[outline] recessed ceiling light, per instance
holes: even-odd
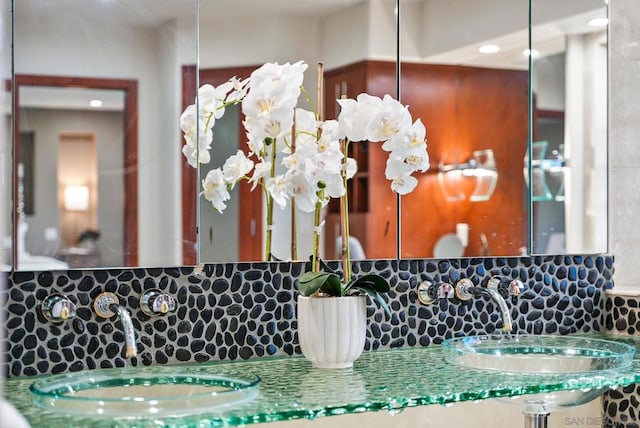
[[[90,104],[91,107],[96,108],[102,107],[103,103],[102,101],[97,99],[92,99],[94,100],[91,100],[89,104]]]
[[[594,27],[600,27],[607,26],[608,24],[608,18],[595,18],[588,21],[588,25]]]
[[[534,50],[527,49],[523,50],[523,56],[529,56],[529,55],[533,58],[535,58],[539,56],[539,52],[537,50],[533,49]]]
[[[500,47],[496,45],[483,45],[479,47],[478,50],[481,53],[495,53],[500,51]]]

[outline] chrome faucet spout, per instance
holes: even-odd
[[[475,286],[469,288],[466,290],[475,296],[482,296],[489,297],[498,307],[502,317],[503,325],[502,330],[506,332],[511,332],[513,325],[513,321],[509,309],[505,300],[497,290]]]
[[[131,316],[128,310],[121,306],[114,303],[108,307],[115,313],[116,313],[122,324],[125,340],[125,358],[131,358],[137,356],[137,352],[135,330],[132,320]]]
[[[125,358],[131,358],[137,356],[137,351],[135,330],[131,316],[128,310],[119,304],[119,299],[115,294],[108,292],[103,292],[96,297],[94,301],[94,309],[97,315],[102,318],[110,318],[115,315],[120,319],[124,333],[125,343]]]

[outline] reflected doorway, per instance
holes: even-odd
[[[34,88],[49,90],[64,88],[70,89],[103,90],[122,93],[123,97],[121,135],[118,139],[122,145],[119,149],[121,160],[118,171],[109,171],[119,175],[122,189],[122,201],[121,224],[122,244],[112,250],[122,254],[121,266],[136,266],[138,258],[138,226],[137,222],[138,200],[138,170],[137,153],[138,131],[137,92],[137,81],[129,79],[108,79],[62,76],[24,75],[16,74],[15,78],[14,97],[14,129],[20,130],[21,92],[26,92]],[[14,169],[14,182],[19,183],[20,179],[19,174],[23,169],[19,167],[20,149],[19,141],[14,141],[15,160]],[[18,242],[20,214],[19,203],[14,208],[14,242]],[[17,270],[24,269],[20,264],[17,245],[15,245],[13,251],[14,264]],[[14,186],[14,200],[18,201],[20,196],[18,186]],[[61,95],[57,101],[64,102],[66,97]],[[57,196],[58,206],[62,201],[63,196]]]

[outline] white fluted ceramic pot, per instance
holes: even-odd
[[[297,304],[299,342],[303,355],[318,368],[347,368],[352,367],[353,363],[363,352],[366,335],[366,296],[328,297],[312,297],[298,296]]]

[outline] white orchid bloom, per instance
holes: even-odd
[[[265,75],[256,73],[259,69],[251,75],[251,86],[243,102],[243,112],[246,116],[257,117],[270,115],[274,111],[279,110],[286,110],[292,115],[300,93],[300,86],[302,82],[302,74],[299,78],[288,79],[282,78],[281,73]]]
[[[304,73],[307,69],[308,65],[301,60],[293,64],[286,63],[282,68],[282,78],[289,82],[290,85],[299,89],[302,85],[304,78]]]
[[[258,88],[264,90],[274,85],[283,85],[285,90],[283,94],[284,98],[295,99],[296,104],[304,77],[304,73],[309,66],[302,61],[292,64],[287,63],[282,65],[275,63],[268,63],[253,71],[250,78],[251,82],[251,87],[250,92]],[[290,108],[295,108],[295,102]]]
[[[347,158],[346,167],[346,175],[347,179],[350,179],[354,177],[357,172],[357,162],[355,159],[351,158]]]
[[[255,103],[262,103],[262,99],[257,101],[250,97],[251,93],[245,99],[243,103],[243,112],[246,117],[245,121],[248,125],[247,130],[256,138],[262,139],[267,138],[279,138],[289,133],[292,127],[294,114],[292,109],[284,108],[280,105],[259,105]]]
[[[340,146],[338,142],[333,142],[326,146],[318,144],[318,152],[314,158],[313,162],[315,163],[329,174],[340,174],[342,168],[342,164],[344,156],[340,150]]]
[[[367,131],[369,141],[386,141],[402,133],[411,128],[412,123],[412,119],[407,107],[403,106],[401,103],[385,94],[382,104],[382,109],[370,122]]]
[[[341,134],[340,129],[339,122],[336,120],[326,120],[319,125],[322,131],[321,139],[325,139],[329,141],[339,140],[345,137],[345,135]]]
[[[309,213],[314,211],[318,198],[316,193],[318,189],[316,184],[309,181],[307,176],[300,171],[296,171],[289,174],[287,174],[287,178],[288,192],[291,197],[295,197],[296,205],[301,211]]]
[[[295,152],[283,158],[282,164],[286,167],[288,171],[302,171],[308,173],[316,168],[315,161],[318,153],[317,149],[317,145],[314,140],[305,139],[304,141],[297,142]]]
[[[424,147],[426,151],[426,129],[421,119],[417,119],[406,132],[398,135],[387,141],[382,145],[382,149],[386,151],[392,151],[412,149],[419,147]]]
[[[337,100],[342,109],[338,117],[340,133],[352,141],[361,141],[369,139],[368,130],[371,121],[382,111],[382,101],[380,98],[371,96],[367,94],[360,94],[356,100],[350,99],[341,99]]]
[[[313,159],[318,153],[318,145],[314,139],[300,139],[302,140],[297,140],[296,145],[295,155],[298,161],[298,162],[303,161],[307,159]]]
[[[289,120],[289,115],[285,113],[285,115],[278,117],[271,118],[271,120],[265,121],[263,125],[262,130],[265,136],[270,138],[275,139],[279,138],[286,134],[288,129],[290,129],[293,122],[293,120]]]
[[[247,144],[249,148],[251,154],[261,157],[261,153],[264,147],[264,140],[256,138],[251,134],[247,134],[247,138],[248,140]]]
[[[397,193],[403,195],[412,192],[417,185],[418,181],[415,177],[411,176],[411,173],[415,171],[413,166],[407,163],[403,158],[390,156],[387,162],[385,173],[386,178],[392,181],[391,186],[392,190]]]
[[[429,169],[429,157],[428,153],[426,149],[426,145],[422,145],[402,153],[403,155],[404,163],[412,167],[413,171],[419,171],[424,172]]]
[[[279,176],[271,177],[267,178],[265,185],[266,189],[272,197],[274,201],[281,207],[279,208],[285,208],[289,196],[287,183],[284,175],[277,175]]]
[[[305,109],[300,108],[296,108],[295,111],[296,129],[297,133],[303,133],[303,135],[310,134],[312,136],[316,136],[319,124],[314,113]]]
[[[242,110],[249,121],[251,128],[250,132],[255,139],[271,138],[275,139],[283,137],[290,133],[294,118],[294,110],[300,94],[304,71],[307,67],[305,63],[300,62],[293,65],[266,64],[253,72],[250,78],[250,88],[242,103]],[[279,146],[279,150],[283,151],[287,148]]]
[[[224,113],[224,103],[228,90],[223,84],[217,88],[209,84],[205,84],[200,87],[198,91],[198,104],[201,115],[205,116],[212,114],[214,119],[218,119],[222,117]],[[214,121],[210,119],[209,127],[213,127]]]
[[[198,115],[196,109],[195,105],[189,105],[180,116],[180,127],[183,132],[186,143],[194,146],[198,146],[205,149],[208,149],[212,136],[211,130],[205,126],[206,122],[206,118]]]
[[[246,95],[248,89],[248,85],[249,79],[241,80],[234,76],[226,83],[230,84],[230,93],[227,95],[226,100],[227,103],[232,103],[241,101]]]
[[[195,104],[193,104],[186,107],[180,117],[180,127],[186,138],[187,138],[187,135],[195,135],[196,130],[198,126],[198,120],[199,120]]]
[[[416,147],[425,146],[426,150],[426,126],[422,123],[421,119],[417,119],[412,125],[408,133],[409,145],[414,148]]]
[[[207,164],[210,160],[210,156],[209,152],[212,139],[212,133],[211,129],[207,129],[203,125],[205,121],[197,115],[195,105],[190,105],[185,109],[180,118],[180,126],[184,136],[185,142],[182,151],[190,166],[196,168],[198,163]],[[201,128],[198,130],[198,125]]]
[[[185,144],[182,149],[182,152],[186,159],[188,163],[191,167],[196,168],[198,164],[206,164],[210,162],[210,152],[206,150],[200,150],[196,147],[189,144]]]
[[[229,157],[225,162],[222,169],[225,181],[233,187],[237,181],[246,176],[252,170],[254,162],[247,158],[242,150],[238,150],[236,154]]]
[[[226,207],[225,201],[230,200],[230,195],[227,189],[227,185],[224,179],[224,176],[219,167],[208,172],[205,178],[202,182],[203,191],[201,193],[207,200],[211,202],[214,208],[221,213]]]
[[[255,118],[249,117],[245,117],[245,120],[243,121],[243,125],[246,131],[246,137],[248,141],[248,146],[251,154],[258,156],[260,156],[264,148],[264,141],[265,137],[263,132],[261,130],[261,125]]]
[[[404,175],[395,177],[392,181],[391,187],[393,191],[401,195],[405,195],[412,192],[418,184],[418,180],[414,177],[410,175]]]
[[[259,184],[260,180],[266,181],[270,174],[271,168],[271,161],[265,161],[255,165],[254,172],[249,182],[253,184],[252,185],[251,190],[253,191],[258,184]]]
[[[290,155],[283,158],[282,163],[287,169],[288,170],[297,170],[299,167],[300,163],[298,158],[297,153],[295,153]]]
[[[406,163],[402,157],[395,156],[391,155],[387,160],[385,172],[385,176],[388,180],[392,180],[400,176],[409,175],[414,172],[413,166]]]
[[[326,177],[324,181],[325,186],[324,193],[331,198],[339,198],[345,194],[345,189],[343,179],[340,175],[333,174]],[[323,205],[329,202],[327,199]]]

